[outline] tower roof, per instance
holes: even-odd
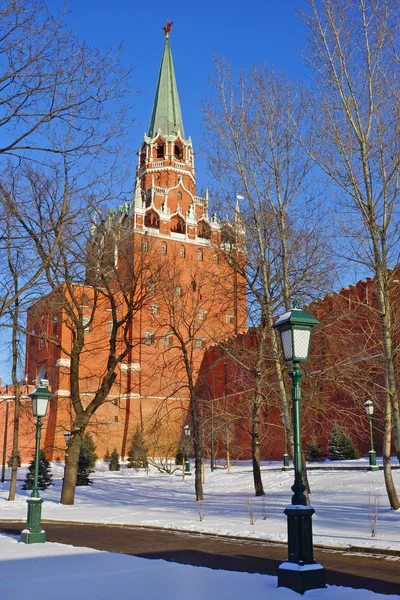
[[[160,68],[153,107],[149,127],[148,136],[154,138],[160,129],[162,136],[175,138],[179,133],[184,139],[184,130],[177,88],[168,33],[166,33],[166,38],[164,50]]]

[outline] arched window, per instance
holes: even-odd
[[[143,241],[142,246],[142,251],[144,252],[148,252],[148,243],[147,241]]]
[[[166,243],[162,243],[161,250],[161,254],[163,255],[167,255],[167,247]]]
[[[146,228],[147,227],[159,229],[160,225],[160,222],[158,214],[155,211],[151,210],[145,214],[145,218],[144,223]]]
[[[219,263],[219,259],[218,254],[214,254],[214,255],[213,259],[215,264],[218,264]]]
[[[182,245],[179,249],[179,257],[181,258],[185,258],[185,249]]]
[[[194,281],[193,279],[191,283],[192,291],[195,292],[196,292],[197,286],[195,279]]]
[[[177,199],[180,200],[182,199],[182,194],[183,193],[179,192],[177,194]]]
[[[171,232],[183,234],[185,234],[186,229],[185,222],[183,218],[179,216],[173,216],[171,220]]]
[[[211,229],[209,225],[205,222],[204,221],[200,221],[198,225],[198,237],[206,239],[210,239],[211,235]]]
[[[200,249],[199,249],[197,254],[198,258],[198,261],[203,261],[203,251]]]
[[[156,147],[156,157],[159,158],[164,158],[165,150],[164,152],[165,148],[164,144],[159,143]]]

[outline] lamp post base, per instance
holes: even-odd
[[[289,505],[284,512],[287,516],[288,536],[288,561],[281,564],[278,573],[278,587],[287,587],[301,594],[308,590],[314,589],[325,588],[325,572],[323,567],[314,561],[313,554],[312,525],[312,516],[315,511],[311,506],[303,505]]]
[[[46,543],[46,533],[42,530],[41,523],[41,512],[43,500],[40,498],[30,498],[27,500],[28,508],[27,527],[21,533],[20,541],[27,544],[40,543]]]
[[[320,564],[316,563],[304,565],[300,565],[296,563],[286,562],[279,565],[278,578],[278,587],[286,587],[298,593],[303,594],[308,590],[324,588],[326,587],[325,578],[325,573],[324,569]]]
[[[292,467],[290,465],[289,460],[289,456],[286,452],[283,456],[283,464],[282,471],[288,471],[292,470]]]
[[[379,468],[376,464],[376,453],[374,450],[370,450],[369,453],[369,470],[372,471],[378,471],[379,469]]]

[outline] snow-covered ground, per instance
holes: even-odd
[[[277,578],[271,576],[213,570],[207,568],[186,566],[161,560],[152,560],[51,543],[30,545],[18,543],[17,538],[0,535],[0,598],[7,600],[24,600],[33,597],[43,600],[106,600],[112,598],[134,598],[138,600],[188,600],[210,600],[256,598],[274,600],[294,600],[300,596],[287,588],[276,588]],[[309,600],[397,600],[400,596],[375,594],[369,591],[331,586],[327,588],[309,591],[303,596]]]
[[[99,462],[93,475],[94,485],[87,487],[77,487],[75,506],[59,505],[63,465],[53,464],[55,485],[42,493],[44,519],[144,525],[249,537],[270,540],[286,541],[286,518],[282,511],[290,502],[293,473],[273,469],[281,464],[265,463],[262,468],[262,476],[266,495],[262,497],[254,498],[251,465],[246,461],[233,466],[230,475],[222,468],[211,473],[207,467],[204,489],[205,501],[196,503],[194,496],[194,476],[187,477],[182,481],[180,470],[170,474],[160,472],[151,467],[149,473],[123,468],[118,474],[109,472],[106,464]],[[314,543],[338,547],[359,546],[400,550],[400,511],[390,511],[382,472],[354,471],[334,471],[325,468],[308,472],[312,491],[311,500],[316,513],[313,518]],[[29,494],[19,488],[16,502],[7,502],[8,482],[0,485],[0,519],[25,519],[27,507],[25,501]],[[374,504],[376,498],[379,503],[376,538],[372,538],[369,528],[369,506]],[[392,477],[400,493],[400,470],[395,470]],[[362,459],[351,463],[361,465],[366,464]],[[19,477],[23,477],[23,468]]]

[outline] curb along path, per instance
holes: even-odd
[[[276,575],[279,564],[287,557],[286,545],[256,540],[240,539],[163,529],[113,525],[67,522],[43,521],[48,541],[143,557],[151,559],[162,559],[183,564],[226,570]],[[399,558],[358,554],[354,554],[354,547],[351,552],[323,549],[315,549],[315,558],[326,568],[327,584],[370,590],[374,592],[386,594],[400,594],[400,569]],[[1,521],[0,532],[4,534],[16,535],[26,526],[24,521]]]

